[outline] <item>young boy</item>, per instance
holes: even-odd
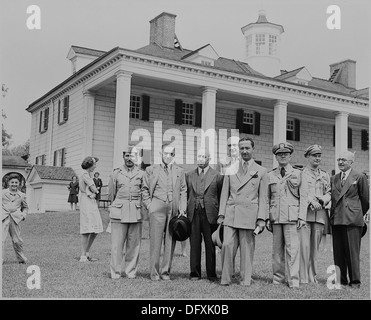
[[[19,223],[24,220],[28,212],[28,206],[26,200],[26,195],[18,190],[21,181],[19,174],[10,174],[8,182],[8,189],[4,189],[2,192],[2,219],[3,237],[2,241],[3,253],[3,259],[4,257],[4,249],[7,236],[9,231],[13,244],[13,247],[16,253],[17,259],[20,264],[27,263],[27,259],[23,252],[23,241],[20,235],[20,228]]]

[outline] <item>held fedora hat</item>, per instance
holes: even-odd
[[[217,247],[222,248],[223,238],[223,224],[219,224],[218,228],[217,229],[212,235],[212,240],[215,246],[219,246]]]
[[[361,238],[362,237],[366,234],[367,230],[367,225],[365,222],[362,230]]]
[[[179,241],[183,241],[189,238],[191,231],[191,223],[189,219],[185,216],[181,215],[183,216],[176,216],[171,219],[169,223],[169,230],[170,234],[174,240]]]

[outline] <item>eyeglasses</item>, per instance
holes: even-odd
[[[343,162],[352,161],[347,159],[342,158],[338,158],[337,161],[338,162]]]

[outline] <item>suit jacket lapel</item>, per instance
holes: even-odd
[[[238,170],[236,175],[239,181],[242,182],[242,181],[244,177],[242,165],[241,161],[239,161],[238,164]]]
[[[157,183],[159,175],[160,165],[155,165],[153,168],[153,180],[151,184],[150,191],[151,197],[152,197],[154,189]]]
[[[255,162],[253,159],[252,162],[248,169],[248,172],[243,176],[239,189],[242,187],[252,179],[252,178],[257,172],[258,171],[256,167]]]
[[[196,168],[193,172],[192,170],[191,177],[191,183],[194,190],[194,192],[198,191],[196,189],[196,180],[198,177],[198,171],[197,173],[198,168]]]
[[[216,172],[212,171],[211,170],[210,166],[205,176],[205,188],[204,190],[205,192],[213,180],[216,174]]]
[[[336,190],[337,188],[340,193],[342,189],[341,184],[341,180],[340,178],[341,174],[339,173],[335,175],[334,180],[334,184],[336,188]]]
[[[172,167],[171,174],[172,172],[172,179],[173,187],[175,187],[177,178],[178,171],[178,167],[173,164]]]
[[[341,191],[339,197],[339,199],[346,193],[352,184],[355,180],[354,173],[353,175],[353,170],[351,170],[347,178],[343,187],[341,189],[341,182],[340,185]],[[339,182],[340,180],[340,172],[339,174]]]

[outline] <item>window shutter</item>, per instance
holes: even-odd
[[[61,151],[61,166],[64,167],[65,165],[65,157],[66,159],[65,154],[65,149],[64,147]]]
[[[61,103],[61,100],[58,100],[58,125],[61,121],[60,120],[61,105],[60,107]]]
[[[348,129],[348,148],[352,148],[352,130],[349,126]]]
[[[46,108],[44,111],[44,128],[42,128],[46,131],[48,128],[49,112],[49,108]]]
[[[46,158],[45,154],[43,155],[42,156],[42,165],[45,165],[46,160],[44,159]]]
[[[68,120],[69,110],[69,96],[66,96],[64,99],[64,105],[63,116],[63,120],[66,121]]]
[[[58,152],[56,151],[54,151],[53,166],[56,166],[57,164],[57,158]]]
[[[236,129],[238,129],[240,133],[245,133],[244,131],[243,120],[243,116],[244,110],[242,109],[237,109],[236,118]]]
[[[361,150],[368,150],[369,148],[369,135],[367,130],[362,130],[361,133]]]
[[[333,126],[333,146],[335,146],[335,126]]]
[[[175,102],[175,119],[174,123],[180,125],[182,125],[182,114],[183,104],[182,100],[178,99],[176,99]]]
[[[40,111],[40,115],[39,128],[39,132],[43,131],[42,130],[43,116],[43,111]]]
[[[254,112],[254,135],[260,135],[260,113],[258,112]]]
[[[150,100],[150,96],[146,95],[142,95],[142,116],[141,120],[148,121],[149,121],[149,116]]]
[[[294,141],[300,141],[300,120],[296,119],[294,119]]]
[[[197,127],[201,128],[202,124],[202,104],[198,102],[196,102],[195,105],[195,113],[194,126]]]
[[[38,165],[38,159],[40,158],[36,157],[35,160],[35,165]]]

